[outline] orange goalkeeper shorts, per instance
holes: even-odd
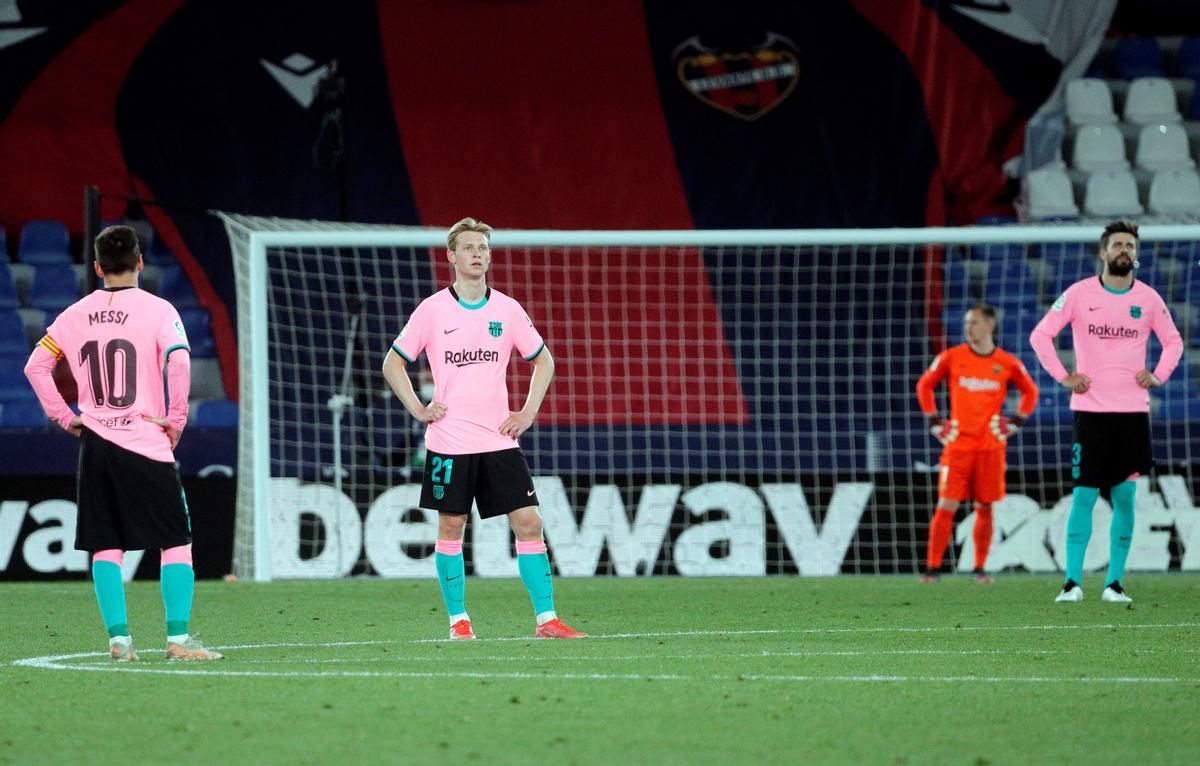
[[[1006,493],[1005,473],[1006,469],[1006,450],[1002,448],[986,450],[964,450],[944,451],[941,458],[938,487],[939,500],[967,501],[972,500],[978,503],[991,503],[1004,498]]]

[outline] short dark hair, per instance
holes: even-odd
[[[106,228],[97,235],[94,245],[96,260],[105,274],[121,274],[135,269],[141,252],[140,244],[136,232],[132,227],[124,225],[114,225]]]
[[[1104,230],[1100,240],[1100,247],[1102,252],[1106,250],[1109,238],[1116,233],[1125,233],[1130,234],[1134,237],[1135,241],[1138,240],[1138,226],[1135,222],[1127,220],[1117,220],[1108,224]]]
[[[968,311],[976,310],[981,312],[986,317],[995,320],[996,318],[996,310],[991,304],[985,301],[979,301],[968,308]]]

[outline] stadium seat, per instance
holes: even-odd
[[[24,375],[23,369],[29,354],[27,349],[20,353],[5,353],[0,356],[0,400],[8,401],[34,399],[35,395],[28,381]]]
[[[1156,38],[1150,37],[1135,37],[1117,41],[1115,53],[1115,69],[1117,77],[1124,80],[1132,80],[1143,77],[1165,77],[1163,55]]]
[[[947,304],[957,305],[975,300],[979,296],[972,283],[971,270],[960,258],[946,261],[943,272],[944,286],[944,299]]]
[[[219,363],[216,358],[193,358],[191,362],[191,372],[192,382],[190,394],[194,399],[223,399],[226,395]]]
[[[0,428],[50,428],[50,422],[40,404],[35,398],[4,401],[0,406]]]
[[[29,302],[31,307],[52,311],[59,311],[81,298],[76,272],[71,263],[61,263],[59,264],[43,264],[37,268],[30,291]]]
[[[178,309],[199,307],[199,302],[191,282],[180,266],[176,265],[162,267],[158,282],[156,295],[168,301]]]
[[[1111,170],[1093,173],[1088,177],[1084,200],[1084,210],[1087,215],[1105,217],[1128,215],[1139,215],[1145,212],[1139,200],[1136,181],[1130,171],[1120,170]]]
[[[1142,77],[1131,82],[1125,101],[1124,116],[1125,121],[1140,125],[1159,123],[1179,122],[1181,118],[1176,105],[1175,92],[1169,80],[1161,77]]]
[[[1179,76],[1195,81],[1200,81],[1200,37],[1187,37],[1182,41],[1177,54],[1177,67]]]
[[[1150,213],[1163,215],[1200,217],[1200,177],[1194,169],[1181,169],[1161,170],[1154,175],[1151,183],[1148,201]]]
[[[1067,116],[1071,125],[1107,124],[1117,122],[1117,117],[1113,109],[1113,98],[1108,84],[1105,80],[1096,78],[1084,78],[1068,82],[1065,96]]]
[[[42,408],[42,404],[35,399],[8,400],[0,405],[0,429],[48,429],[50,422]]]
[[[1065,171],[1051,169],[1041,169],[1030,172],[1024,179],[1025,195],[1028,207],[1028,218],[1035,220],[1058,217],[1071,217],[1079,215],[1079,209],[1074,200],[1071,182]]]
[[[0,261],[7,263],[10,259],[7,243],[7,234],[3,226],[0,226]]]
[[[44,334],[48,324],[46,311],[32,308],[21,308],[16,311],[24,325],[27,348],[32,348],[41,338]]]
[[[177,260],[170,250],[163,241],[161,237],[156,236],[152,241],[149,249],[144,254],[144,261],[149,264],[153,264],[161,266],[166,266],[177,263]]]
[[[1053,300],[1058,297],[1069,286],[1082,279],[1099,274],[1099,259],[1092,249],[1081,243],[1049,243],[1041,247],[1042,257],[1049,263],[1050,280],[1049,291]]]
[[[1188,136],[1180,123],[1161,123],[1142,127],[1140,132],[1136,152],[1136,164],[1138,168],[1155,171],[1177,168],[1192,168],[1196,165],[1189,153]]]
[[[7,311],[15,309],[20,305],[19,299],[12,273],[7,260],[0,260],[0,311]]]
[[[214,357],[216,353],[215,344],[211,330],[211,316],[207,309],[200,308],[185,308],[178,311],[184,324],[191,350],[192,359]]]
[[[23,321],[15,310],[0,310],[0,354],[15,355],[23,355],[27,357],[31,349],[27,339]]]
[[[1078,170],[1093,171],[1129,168],[1129,163],[1126,157],[1124,139],[1118,127],[1113,124],[1095,124],[1081,127],[1076,135],[1072,153],[1072,166]]]
[[[22,229],[17,259],[23,263],[36,265],[49,264],[69,264],[73,262],[70,252],[69,235],[66,225],[59,221],[28,221]]]
[[[189,422],[189,426],[201,428],[236,428],[238,424],[238,404],[225,399],[204,399],[193,402]]]

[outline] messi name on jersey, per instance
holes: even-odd
[[[445,351],[445,364],[460,367],[499,361],[499,352],[482,348],[473,350]]]
[[[122,310],[108,309],[88,313],[88,319],[89,325],[93,325],[101,323],[125,324],[131,314]]]

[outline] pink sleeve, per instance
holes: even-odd
[[[24,372],[32,387],[43,409],[49,418],[60,425],[64,430],[68,429],[75,414],[69,407],[54,383],[53,372],[58,356],[48,348],[48,344],[54,348],[52,340],[48,334],[34,349],[24,368]]]
[[[160,366],[166,365],[171,352],[181,348],[190,351],[190,345],[182,322],[177,311],[172,306],[168,306],[160,323],[157,336],[159,359]]]
[[[1054,340],[1061,331],[1073,318],[1076,304],[1072,289],[1068,288],[1055,302],[1051,308],[1030,334],[1030,343],[1041,364],[1054,379],[1060,382],[1069,374],[1059,358],[1054,345]]]
[[[531,361],[536,358],[545,345],[542,338],[533,324],[532,320],[518,304],[515,308],[514,319],[517,328],[514,339],[514,346],[525,361]]]
[[[1151,319],[1151,326],[1162,345],[1162,351],[1157,365],[1154,371],[1155,377],[1164,382],[1170,376],[1180,360],[1184,350],[1184,343],[1166,305],[1160,298]]]
[[[428,312],[423,302],[412,314],[406,324],[392,344],[392,348],[409,363],[415,362],[417,358],[427,345]]]

